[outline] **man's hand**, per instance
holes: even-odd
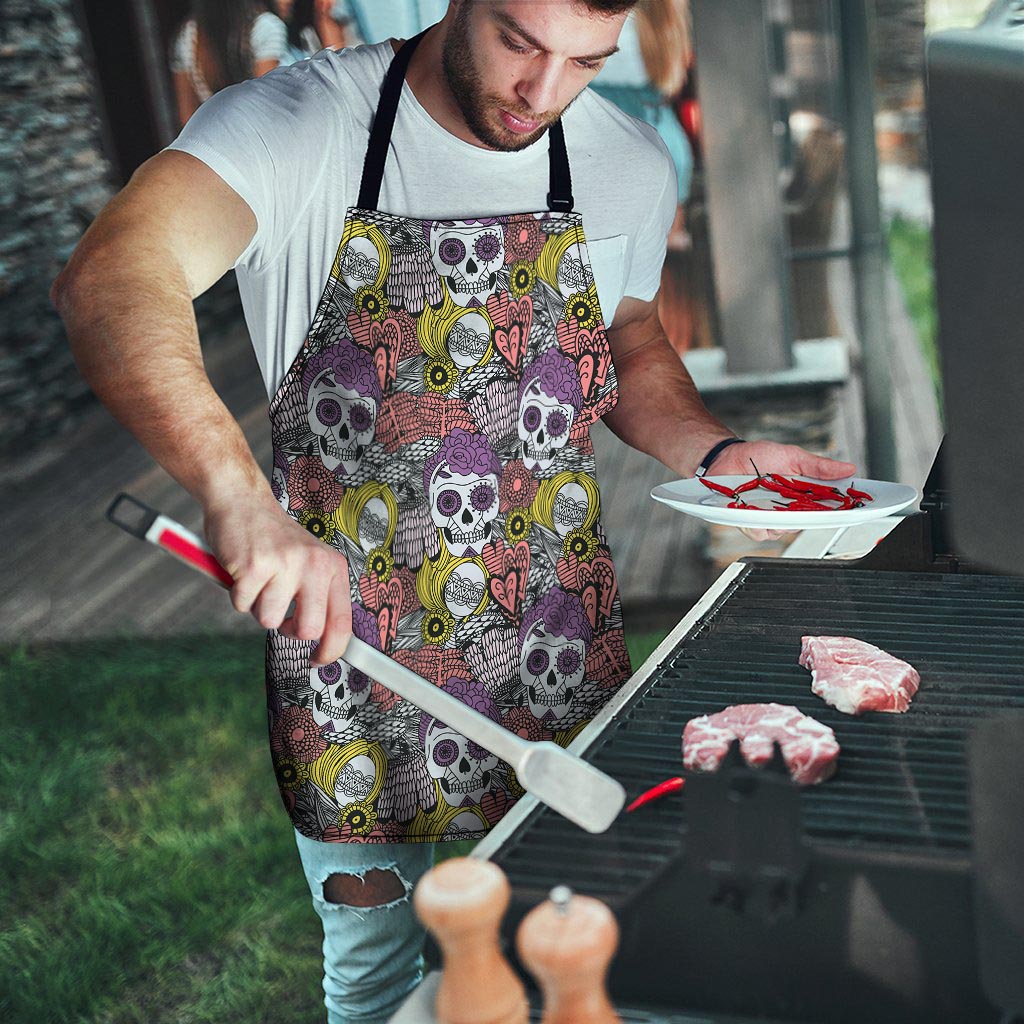
[[[320,642],[311,659],[311,664],[326,665],[342,657],[351,634],[351,610],[348,563],[343,555],[317,539],[288,517],[267,490],[267,498],[254,504],[207,506],[204,521],[205,534],[218,559],[235,581],[230,595],[234,606],[239,612],[250,613],[261,625],[293,638]],[[294,600],[293,614],[287,613]]]
[[[762,474],[779,473],[784,475],[826,480],[833,480],[851,476],[856,472],[856,465],[816,455],[797,446],[767,441],[756,441],[730,445],[713,462],[708,471],[708,476],[742,475],[755,476],[755,469]],[[776,539],[788,531],[753,529],[742,529],[745,535],[756,541]]]
[[[756,441],[730,445],[713,461],[707,475],[755,475],[755,469],[763,474],[776,473],[826,480],[833,480],[853,475],[856,471],[855,464],[819,456],[797,446],[768,441]]]

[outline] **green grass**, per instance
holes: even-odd
[[[901,284],[907,307],[921,344],[941,406],[941,381],[937,342],[937,320],[931,230],[926,227],[898,217],[892,220],[889,227],[889,249],[896,275]]]
[[[7,1024],[85,1024],[308,1023],[321,1019],[320,932],[297,857],[290,824],[280,804],[267,747],[262,645],[251,638],[210,638],[194,641],[130,641],[0,651],[0,1019]],[[662,637],[630,637],[630,655],[637,667]]]

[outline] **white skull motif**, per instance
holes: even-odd
[[[563,297],[567,299],[575,294],[587,292],[594,282],[593,271],[586,251],[586,247],[581,244],[570,246],[563,255],[558,266],[557,275],[559,289]]]
[[[520,678],[526,687],[530,709],[542,723],[552,725],[565,717],[572,703],[576,688],[582,682],[585,671],[586,645],[582,638],[570,639],[549,633],[541,620],[530,629],[523,647],[520,665]]]
[[[427,766],[430,776],[438,781],[444,800],[451,806],[469,806],[477,804],[490,785],[492,771],[497,766],[498,758],[447,726],[434,721],[428,730],[425,745]]]
[[[346,475],[352,473],[358,464],[366,448],[373,440],[377,411],[374,402],[354,390],[337,383],[333,367],[327,367],[314,378],[309,389],[307,400],[307,422],[312,433],[318,437],[321,460],[326,468],[332,471],[341,465]]]
[[[541,390],[539,379],[535,379],[525,390],[521,398],[518,419],[518,435],[522,443],[523,461],[527,469],[545,468],[551,464],[557,450],[564,448],[568,441],[575,414],[573,404],[560,402]]]
[[[493,521],[497,515],[499,506],[498,479],[495,474],[477,475],[463,475],[452,472],[446,463],[442,463],[430,478],[429,495],[432,521],[440,529],[449,552],[459,557],[477,555],[490,537]]]
[[[500,224],[482,225],[463,225],[432,222],[430,229],[430,245],[432,262],[438,274],[444,279],[451,297],[457,305],[465,307],[484,305],[488,296],[494,293],[497,286],[497,274],[506,261],[503,233]]]
[[[468,369],[480,363],[486,353],[491,341],[491,329],[486,319],[477,312],[469,312],[457,319],[446,336],[446,346],[454,364],[461,369]]]
[[[364,801],[368,799],[373,789],[376,780],[377,768],[372,759],[365,754],[359,754],[347,762],[340,771],[335,782],[335,796],[339,804],[343,806],[354,801]]]
[[[380,254],[373,242],[367,236],[356,236],[351,239],[340,255],[339,270],[344,283],[354,292],[361,287],[374,285],[380,275]]]
[[[561,487],[556,494],[553,507],[553,519],[555,531],[563,539],[572,529],[581,529],[585,524],[589,510],[589,496],[583,487],[574,481],[570,481]]]
[[[388,508],[384,501],[378,497],[372,497],[365,505],[359,517],[357,527],[358,540],[361,548],[367,554],[375,548],[384,546],[387,538],[390,515]]]
[[[371,681],[365,674],[343,662],[339,661],[310,669],[309,677],[314,696],[312,711],[314,719],[321,728],[329,726],[331,731],[341,732],[361,707],[367,702],[371,692]]]
[[[483,567],[473,561],[468,561],[457,566],[452,572],[444,586],[443,594],[445,605],[454,618],[463,619],[470,615],[480,604],[487,592]]]

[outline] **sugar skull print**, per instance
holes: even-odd
[[[428,497],[432,521],[439,530],[445,546],[450,553],[459,557],[477,555],[490,538],[499,505],[498,490],[501,464],[486,436],[455,428],[442,442],[437,452],[426,461],[423,476],[424,488]]]
[[[428,237],[434,268],[444,281],[449,294],[455,303],[464,307],[475,307],[484,305],[488,296],[496,293],[498,274],[505,264],[504,232],[498,218],[472,221],[434,221],[429,224]]]
[[[538,720],[548,728],[556,728],[572,706],[577,688],[584,679],[587,649],[592,639],[592,628],[579,597],[553,586],[526,614],[518,635],[521,648],[520,679],[526,688],[529,707]]]
[[[362,289],[379,290],[388,272],[390,261],[390,250],[388,241],[377,227],[353,219],[346,224],[334,267],[334,276],[340,279],[354,293]]]
[[[419,730],[420,742],[425,752],[428,772],[435,781],[444,802],[453,807],[466,807],[478,804],[482,796],[491,786],[492,774],[500,761],[497,757],[445,724],[424,713],[421,717]],[[443,687],[446,692],[497,723],[502,723],[499,709],[483,683],[452,676]]]
[[[435,559],[425,559],[416,579],[417,595],[425,608],[446,613],[456,622],[481,612],[488,603],[487,573],[482,558],[456,557],[443,549]]]
[[[600,512],[600,501],[598,485],[595,479],[587,473],[565,471],[540,482],[533,507],[533,513],[536,521],[563,539],[575,531],[590,531],[597,520]]]
[[[372,682],[366,674],[340,660],[324,665],[310,667],[309,676],[310,685],[313,692],[312,716],[320,727],[325,738],[330,741],[332,734],[343,732],[350,721],[369,700],[372,690]],[[375,618],[361,605],[353,604],[352,609],[353,634],[378,649],[380,645]]]
[[[582,231],[578,227],[549,236],[536,262],[538,275],[561,294],[564,299],[580,293],[585,293],[594,286],[593,274]]]
[[[547,468],[553,461],[558,451],[566,446],[574,422],[583,405],[583,394],[575,364],[557,349],[550,349],[525,368],[519,389],[518,434],[521,444],[522,460],[527,469]]]
[[[350,539],[357,542],[363,554],[368,556],[373,551],[390,549],[394,538],[398,515],[398,502],[390,486],[372,480],[356,488],[346,489],[340,504],[338,519],[343,533]]]
[[[356,835],[369,832],[376,816],[372,806],[383,783],[387,768],[387,760],[380,744],[359,739],[343,744],[330,744],[326,751],[310,768],[310,776],[321,791],[333,797],[341,810],[339,820],[347,817]]]
[[[374,436],[376,420],[382,397],[381,385],[371,355],[346,339],[309,358],[302,373],[307,424],[317,443],[318,453],[325,467],[341,476],[347,476],[354,471]]]
[[[450,200],[441,197],[430,217],[405,216],[378,207],[383,181],[370,159],[302,347],[272,400],[273,492],[289,516],[346,560],[353,635],[514,733],[567,745],[629,675],[617,583],[601,523],[590,428],[617,401],[617,384],[579,213],[562,209],[569,175],[562,132],[549,131],[551,209],[443,221]],[[322,842],[433,842],[481,836],[506,816],[523,792],[505,761],[343,661],[311,667],[311,644],[272,630],[268,632],[268,708],[274,766],[285,807],[301,834]],[[396,149],[380,134],[391,115],[373,119],[374,149],[394,165]],[[403,89],[398,75],[388,76],[381,102],[396,102]]]

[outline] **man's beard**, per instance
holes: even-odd
[[[484,93],[480,75],[471,55],[467,27],[470,3],[464,3],[459,9],[444,43],[442,58],[442,65],[447,85],[472,133],[487,146],[496,150],[513,151],[524,149],[538,139],[558,117],[547,115],[539,119],[535,114],[510,105],[497,95]],[[542,120],[537,129],[527,134],[518,134],[507,128],[498,128],[488,121],[487,114],[499,107],[526,121]]]

